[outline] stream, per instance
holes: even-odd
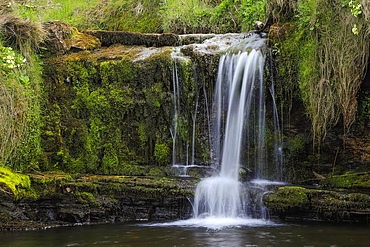
[[[108,247],[119,246],[149,247],[172,246],[210,246],[214,247],[221,246],[229,247],[252,246],[282,246],[286,247],[293,246],[369,246],[370,238],[370,225],[340,225],[321,223],[303,224],[293,224],[266,222],[264,224],[252,223],[238,226],[215,228],[196,226],[189,224],[182,224],[186,221],[178,221],[179,225],[175,222],[167,223],[120,223],[96,225],[89,225],[69,227],[62,227],[43,230],[16,232],[0,232],[0,246],[13,247],[24,246],[31,247],[54,246],[52,247],[65,246],[104,246]]]

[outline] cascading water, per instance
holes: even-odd
[[[209,156],[209,136],[210,130],[208,104],[206,89],[206,84],[203,76],[199,71],[199,67],[195,64],[186,56],[180,52],[179,46],[172,54],[172,60],[173,64],[172,77],[173,99],[174,107],[172,123],[170,130],[173,144],[172,155],[172,172],[178,176],[187,177],[190,169],[197,171],[209,169],[209,166],[199,165],[199,161],[207,162],[203,158]],[[187,98],[182,97],[182,95],[187,95]],[[200,145],[204,150],[199,150]],[[207,136],[204,138],[198,138],[201,136]],[[193,93],[190,97],[189,91]],[[208,153],[208,155],[203,154]]]
[[[242,185],[238,180],[243,139],[244,134],[247,135],[248,144],[252,142],[257,153],[255,155],[256,173],[257,177],[264,173],[265,165],[265,159],[264,155],[265,151],[264,143],[265,135],[265,117],[264,86],[263,73],[265,60],[265,56],[262,51],[266,41],[255,34],[245,41],[241,50],[236,53],[232,50],[220,58],[218,75],[215,92],[214,111],[214,126],[213,159],[217,161],[221,164],[219,175],[202,180],[197,187],[194,202],[194,218],[214,217],[221,218],[233,218],[246,216],[241,197]],[[224,129],[224,137],[222,142],[221,135],[225,113],[226,109],[226,123]],[[251,134],[254,130],[257,134]],[[223,146],[222,152],[219,148]]]

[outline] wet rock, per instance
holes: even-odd
[[[41,229],[53,226],[113,222],[117,221],[182,219],[191,217],[191,203],[186,199],[193,196],[196,180],[184,179],[113,176],[85,176],[73,179],[67,176],[39,175],[31,175],[33,195],[28,197],[24,195],[17,199],[0,190],[0,231]],[[65,193],[67,189],[71,190],[75,193]]]
[[[205,40],[213,38],[217,35],[214,34],[188,34],[184,35],[179,35],[180,40],[180,44],[183,45],[196,44],[200,44],[204,42]]]
[[[103,46],[110,46],[114,44],[131,45],[139,45],[137,46],[143,45],[149,47],[177,46],[179,44],[179,40],[178,35],[173,34],[169,33],[159,34],[147,34],[127,32],[115,31],[88,30],[82,30],[81,32],[86,34],[91,35],[99,39]]]
[[[308,189],[300,187],[291,187],[288,186],[279,188],[275,193],[268,193],[263,196],[263,201],[266,207],[268,208],[271,215],[277,215],[281,218],[286,220],[303,221],[317,221],[340,222],[368,222],[368,218],[370,215],[370,196],[366,194],[340,191],[342,192],[339,192],[328,190]]]

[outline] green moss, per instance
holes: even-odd
[[[348,172],[344,174],[337,176],[332,176],[320,182],[325,186],[339,188],[348,188],[346,189],[355,188],[364,188],[362,189],[370,188],[370,175],[367,173],[362,173]]]
[[[3,184],[10,189],[16,198],[29,193],[31,188],[31,183],[29,177],[26,175],[15,173],[9,169],[8,168],[0,167],[0,185]]]
[[[158,164],[163,165],[168,165],[170,161],[170,148],[165,144],[156,143],[154,153],[155,158],[158,163]]]
[[[265,205],[269,208],[279,212],[284,212],[288,210],[299,209],[306,206],[309,202],[306,189],[305,189],[301,187],[280,187],[276,193],[274,194],[269,196],[267,201],[265,201]]]

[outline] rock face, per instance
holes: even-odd
[[[171,122],[172,99],[170,86],[172,81],[171,60],[171,54],[174,48],[147,48],[135,46],[129,47],[120,45],[91,52],[82,52],[56,58],[52,58],[44,61],[44,98],[45,108],[43,136],[42,145],[45,151],[44,165],[43,169],[49,169],[48,166],[57,162],[59,167],[70,172],[137,175],[153,175],[164,174],[158,167],[170,161],[170,136],[169,129]],[[138,165],[157,165],[151,170]]]
[[[214,83],[216,79],[219,54],[224,51],[234,42],[240,41],[245,36],[236,34],[229,39],[224,39],[224,43],[216,41],[184,47],[183,52],[175,47],[149,47],[117,44],[90,51],[85,51],[44,59],[44,86],[43,105],[44,109],[42,137],[42,146],[44,150],[39,167],[43,170],[53,169],[54,166],[67,172],[76,173],[143,175],[164,175],[169,173],[169,167],[173,160],[184,162],[191,159],[190,149],[195,150],[194,159],[201,163],[209,160],[209,117]],[[166,34],[156,35],[110,33],[95,31],[90,33],[97,36],[102,35],[102,45],[108,45],[104,39],[111,39],[115,42],[154,45],[174,44],[175,36]],[[131,35],[139,35],[138,39],[125,39]],[[176,159],[172,158],[174,145],[176,148]],[[175,104],[179,111],[175,114]],[[140,37],[146,37],[145,42]],[[158,40],[153,43],[149,40]]]
[[[110,222],[136,220],[168,220],[188,218],[192,215],[191,205],[187,198],[192,197],[194,180],[182,180],[166,178],[147,178],[115,176],[89,176],[74,178],[64,175],[31,175],[31,188],[25,188],[16,196],[7,190],[7,186],[1,185],[0,190],[0,231],[9,230],[15,230],[38,229],[53,226]]]

